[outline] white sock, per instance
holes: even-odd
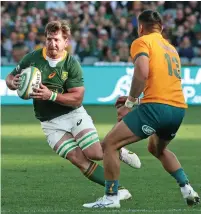
[[[107,199],[114,201],[119,201],[119,199],[118,195],[106,195]]]

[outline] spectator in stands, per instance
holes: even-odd
[[[176,25],[182,25],[184,22],[185,21],[184,12],[182,9],[178,9],[176,13],[176,17],[175,22]]]
[[[45,44],[45,40],[46,40],[43,30],[39,30],[36,36],[36,44],[35,49],[37,49],[42,48]]]
[[[197,21],[197,17],[193,14],[192,14],[188,16],[187,19],[188,22],[191,30],[194,32],[197,30],[201,30],[201,29],[199,29],[200,26],[198,22]]]
[[[195,54],[197,57],[201,57],[201,31],[197,31],[199,32],[196,32],[196,44],[194,50]],[[200,60],[201,62],[201,59]]]
[[[110,41],[108,33],[106,29],[102,29],[99,31],[99,35],[98,35],[101,40],[103,40],[104,46],[108,46],[111,47],[111,41]]]
[[[6,36],[5,38],[4,34],[1,33],[1,57],[6,57],[7,55],[6,51],[3,44],[4,44],[5,39],[6,41]]]
[[[93,52],[92,55],[100,59],[104,58],[103,57],[103,51],[104,45],[103,40],[99,38],[97,41],[96,46],[96,47]]]
[[[23,57],[25,55],[28,53],[28,48],[24,45],[26,44],[20,43],[18,43],[14,45],[13,48],[12,53],[12,57],[13,57],[11,61],[12,62],[15,64],[17,64]]]
[[[125,42],[124,42],[118,52],[119,58],[120,56],[120,61],[123,62],[128,62],[128,59],[130,55],[129,52],[129,47],[127,43]]]
[[[201,11],[200,2],[196,1],[189,1],[188,3],[193,13],[197,16]]]
[[[28,49],[28,52],[30,52],[35,49],[36,45],[36,33],[32,32],[31,31],[28,35],[28,38],[25,42],[26,45]]]
[[[76,48],[79,42],[80,38],[80,32],[81,31],[77,30],[73,33],[73,35],[70,41],[71,47],[71,54],[74,55],[75,55]]]
[[[106,45],[103,49],[103,54],[101,60],[101,61],[106,62],[113,62],[113,57],[111,48],[107,46]]]
[[[78,55],[81,61],[82,62],[84,58],[84,57],[91,56],[92,52],[90,48],[89,42],[88,40],[88,36],[87,34],[83,34],[80,39],[80,40],[77,45],[76,47],[76,51],[75,51]]]
[[[51,10],[51,9],[55,10],[59,12],[66,12],[66,7],[65,2],[61,1],[47,1],[46,4],[46,6],[45,6],[47,10]]]
[[[175,31],[172,38],[172,44],[177,47],[178,47],[181,42],[182,42],[184,34],[184,26],[183,25],[179,25]]]
[[[191,42],[189,37],[187,36],[186,35],[183,39],[183,40],[180,45],[179,49],[179,53],[180,57],[186,57],[191,60],[195,55],[194,52],[192,45],[191,47]]]
[[[97,56],[100,60],[103,56],[103,48],[109,57],[104,56],[110,61],[112,56],[115,61],[122,60],[122,57],[117,57],[118,52],[116,49],[120,41],[125,41],[129,47],[133,40],[137,38],[137,16],[142,10],[149,9],[154,9],[162,12],[165,22],[163,34],[166,39],[170,41],[179,48],[186,54],[186,47],[183,51],[183,45],[182,41],[185,36],[189,37],[196,57],[200,55],[199,44],[200,46],[199,32],[201,32],[201,2],[197,1],[185,2],[168,1],[150,2],[151,1],[139,2],[122,1],[114,2],[113,1],[107,2],[75,2],[71,1],[61,2],[63,1],[41,2],[34,1],[28,2],[9,2],[2,2],[1,7],[2,16],[1,23],[1,31],[5,37],[2,41],[2,47],[8,58],[9,63],[13,47],[16,43],[25,43],[30,51],[43,46],[44,40],[41,33],[44,33],[44,27],[49,20],[65,19],[68,20],[71,26],[72,35],[75,35],[68,49],[72,54],[80,56],[82,60],[85,56]],[[82,38],[82,35],[87,35],[87,38]],[[189,56],[190,51],[189,47],[187,52]],[[107,51],[103,47],[109,47]],[[124,52],[122,47],[120,53]]]

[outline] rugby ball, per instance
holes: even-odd
[[[18,96],[23,99],[26,100],[31,99],[30,96],[30,95],[33,91],[33,88],[38,88],[40,87],[41,79],[41,73],[39,69],[35,67],[31,66],[24,69],[22,71],[20,77],[20,84],[17,90]]]

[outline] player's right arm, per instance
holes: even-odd
[[[129,96],[127,98],[126,96],[118,98],[115,105],[117,108],[122,106],[125,102],[127,106],[131,106],[131,108],[134,104],[134,103],[138,104],[139,103],[139,99],[138,99],[140,95],[143,91],[145,87],[145,84],[148,78],[149,72],[149,48],[147,43],[144,39],[140,38],[139,38],[132,43],[130,50],[130,54],[133,60],[133,62],[135,66],[134,74],[132,80]]]
[[[20,81],[20,74],[22,70],[23,69],[24,69],[30,65],[30,55],[32,54],[28,54],[26,55],[25,55],[13,71],[7,76],[6,81],[7,87],[11,90],[15,90],[19,87]]]
[[[139,98],[140,94],[144,91],[145,85],[149,75],[149,48],[147,43],[141,38],[139,38],[132,43],[130,53],[133,60],[133,62],[135,66],[134,74],[132,80],[130,91],[128,98],[126,100],[123,97],[122,102],[125,102],[125,105],[121,106],[117,111],[118,117],[118,121],[121,121],[122,118],[131,111],[132,107],[139,104]],[[117,103],[118,105],[118,101],[121,101],[118,98]]]

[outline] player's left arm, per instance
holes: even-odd
[[[84,94],[85,89],[84,86],[83,74],[82,69],[78,61],[73,59],[72,62],[71,70],[67,73],[69,73],[69,76],[66,82],[67,93],[62,94],[58,94],[56,100],[54,101],[62,105],[73,106],[81,106],[83,100]]]
[[[62,105],[73,106],[81,106],[83,100],[84,94],[84,92],[85,90],[83,86],[81,87],[75,87],[68,89],[68,93],[60,94],[58,94],[56,100],[54,101]]]
[[[77,106],[75,107],[81,106],[84,95],[84,90],[85,90],[83,86],[81,87],[75,87],[68,90],[68,93],[61,94],[59,93],[54,92],[47,88],[45,85],[41,84],[40,87],[41,88],[35,88],[33,93],[32,93],[30,97],[34,99],[43,100],[48,100],[53,101],[61,105],[68,106]]]

